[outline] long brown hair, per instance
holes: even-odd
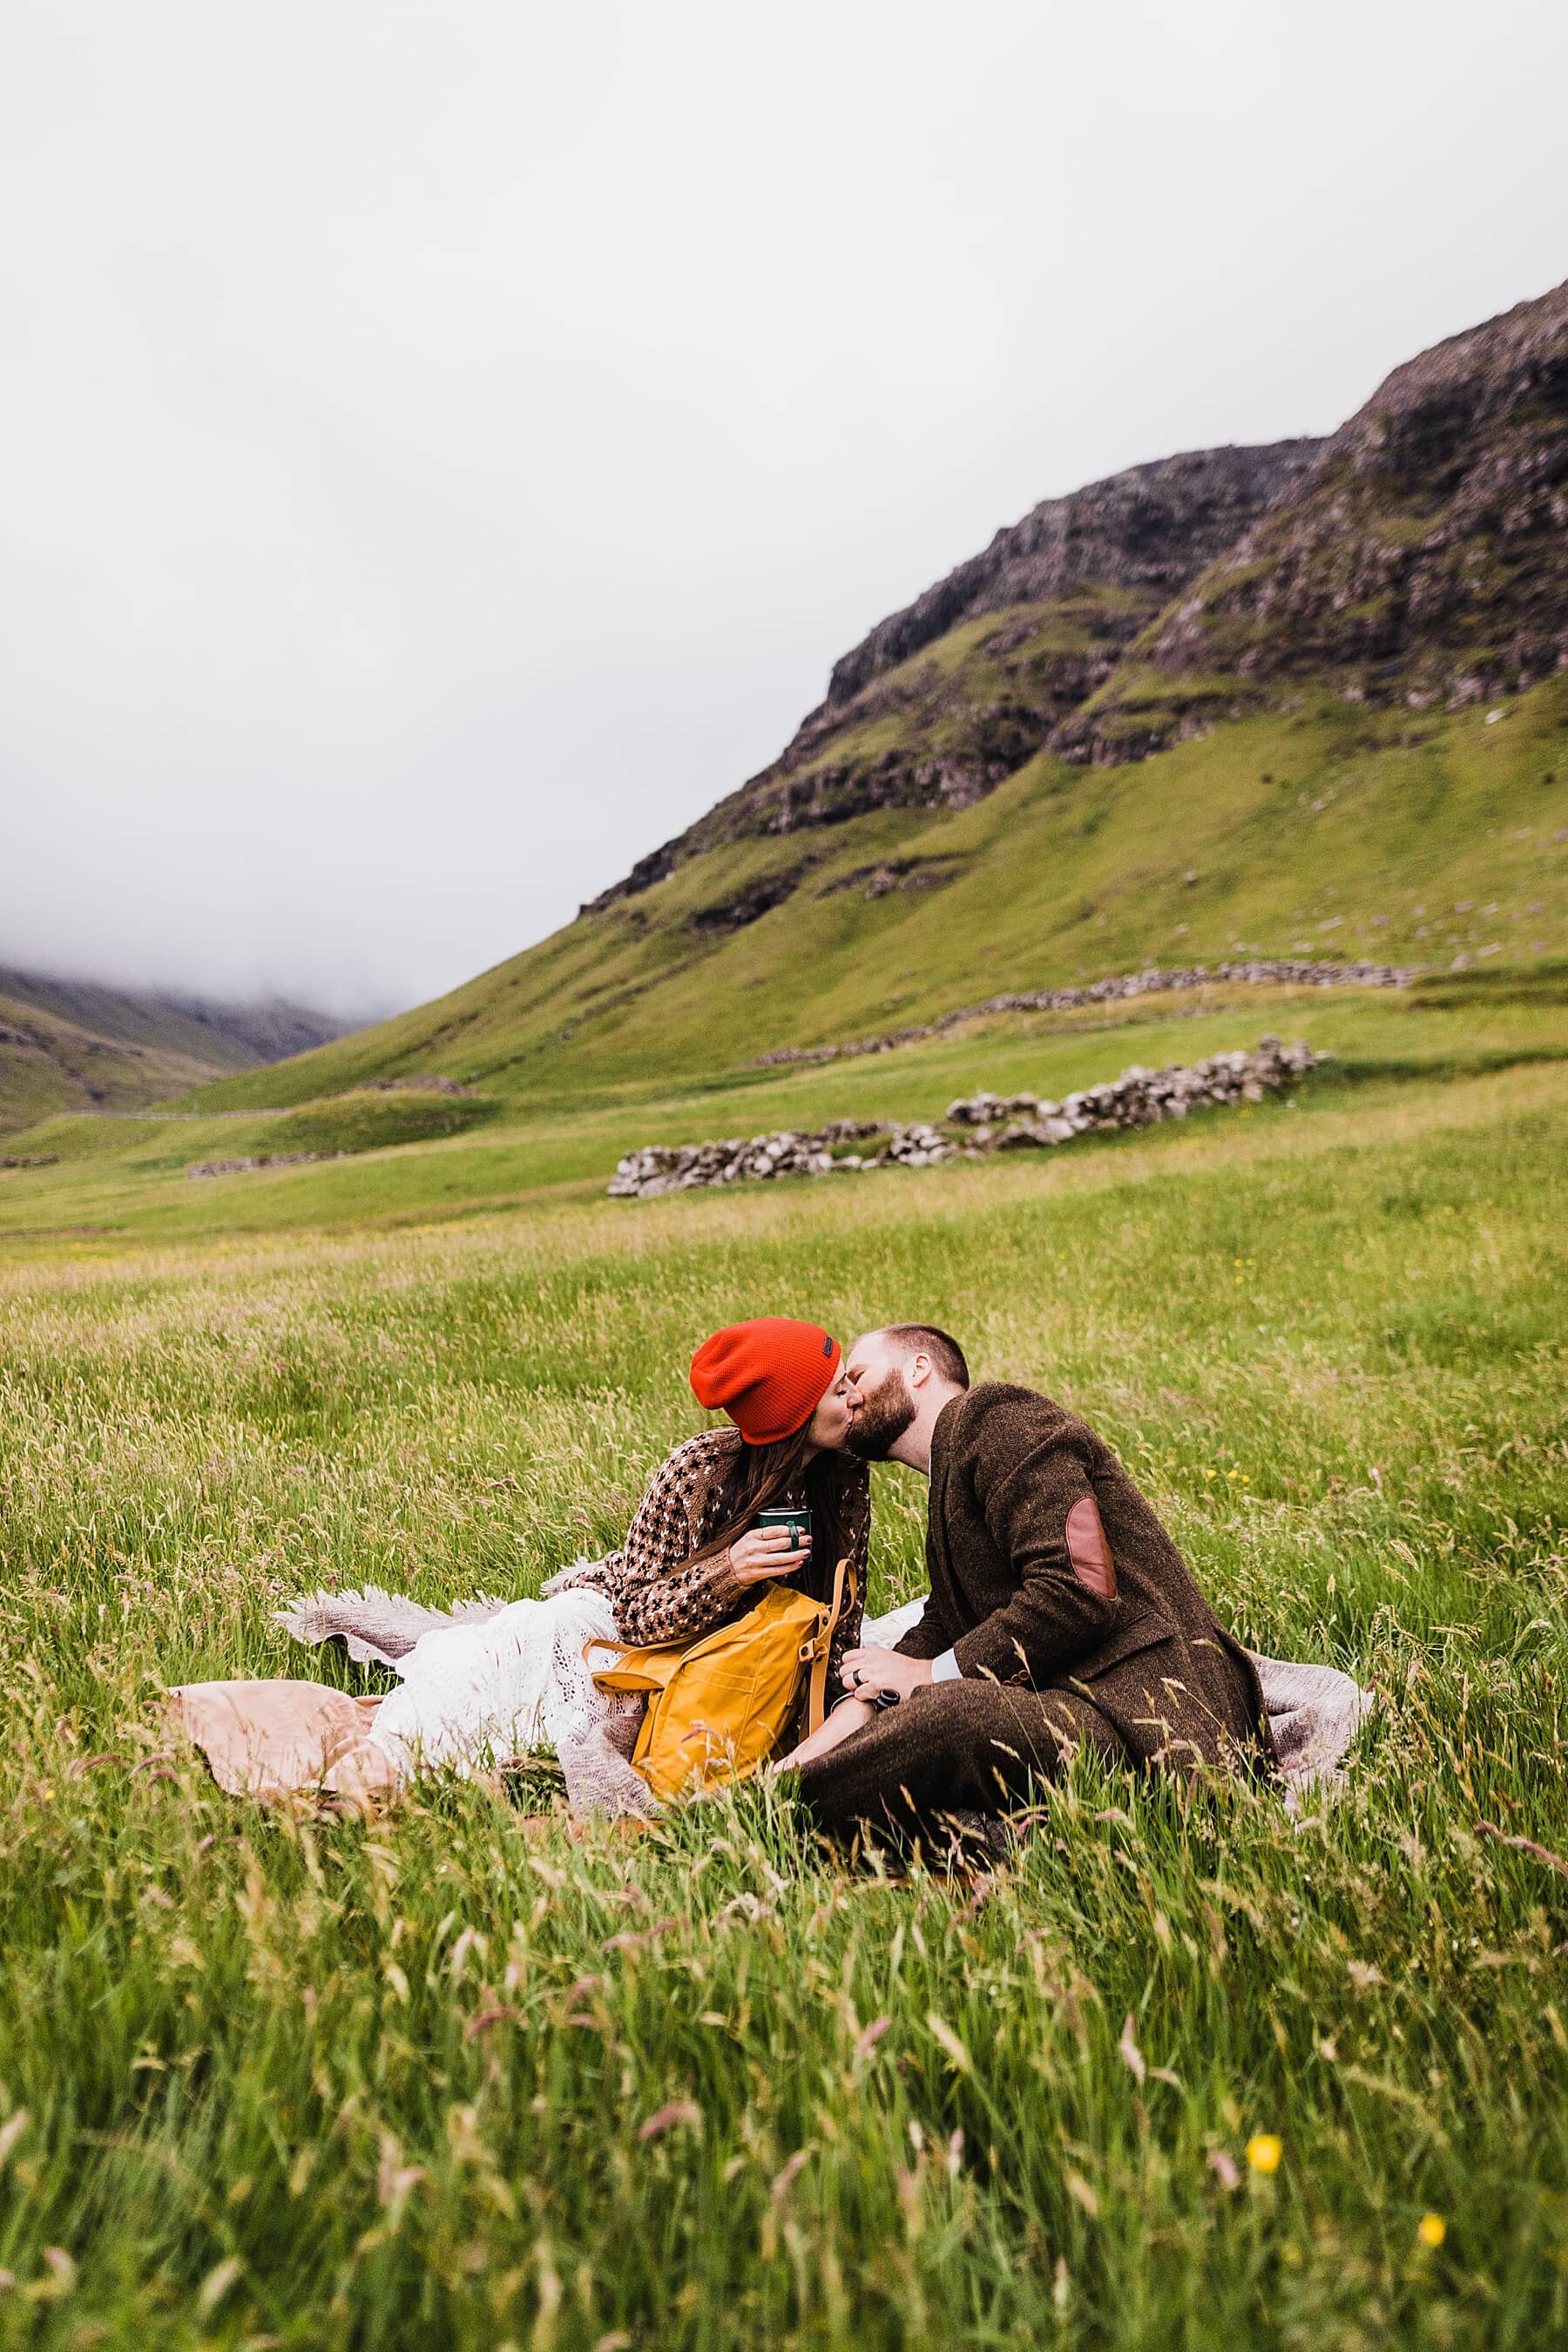
[[[802,1491],[813,1519],[811,1559],[801,1578],[818,1598],[828,1598],[837,1560],[854,1553],[867,1477],[863,1464],[844,1454],[824,1449],[810,1456],[809,1423],[790,1436],[763,1445],[741,1443],[723,1476],[722,1497],[727,1515],[719,1530],[693,1559],[702,1562],[721,1554],[781,1495],[795,1487]]]

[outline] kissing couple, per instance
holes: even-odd
[[[847,1353],[819,1325],[766,1317],[715,1332],[692,1358],[689,1381],[698,1403],[728,1418],[677,1444],[649,1483],[619,1551],[560,1572],[538,1600],[467,1604],[449,1614],[378,1591],[307,1596],[279,1616],[305,1642],[343,1639],[353,1656],[392,1665],[399,1683],[386,1696],[357,1698],[312,1682],[190,1684],[170,1697],[223,1785],[263,1796],[308,1786],[348,1800],[381,1797],[428,1769],[489,1770],[547,1743],[557,1750],[575,1812],[647,1813],[657,1808],[630,1760],[645,1701],[595,1680],[594,1645],[689,1643],[746,1614],[766,1587],[784,1583],[826,1603],[840,1560],[852,1570],[851,1597],[834,1623],[826,1670],[832,1712],[773,1763],[825,1832],[935,1842],[951,1813],[998,1816],[1016,1809],[1082,1745],[1149,1771],[1267,1771],[1273,1753],[1258,1666],[1219,1622],[1157,1515],[1103,1438],[1055,1401],[1011,1382],[972,1382],[958,1342],[933,1326],[900,1323],[863,1334]],[[924,1604],[862,1623],[871,1519],[869,1462],[890,1459],[930,1478]]]

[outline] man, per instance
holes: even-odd
[[[1262,1696],[1247,1653],[1221,1627],[1152,1508],[1107,1444],[1081,1420],[1043,1395],[1004,1382],[972,1385],[959,1345],[934,1327],[899,1325],[866,1334],[850,1351],[847,1368],[861,1401],[847,1444],[865,1459],[897,1459],[931,1478],[926,1557],[931,1593],[922,1618],[889,1650],[864,1647],[847,1654],[843,1677],[851,1694],[788,1761],[799,1769],[799,1793],[826,1828],[847,1833],[860,1822],[930,1838],[947,1811],[1002,1812],[1024,1801],[1033,1781],[1055,1776],[1076,1744],[1151,1769],[1258,1769],[1270,1755]]]

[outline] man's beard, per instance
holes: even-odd
[[[845,1441],[847,1451],[864,1461],[888,1460],[896,1443],[915,1419],[917,1408],[901,1369],[892,1369],[874,1395],[863,1402],[854,1416]]]

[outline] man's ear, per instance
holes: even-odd
[[[918,1388],[923,1386],[931,1376],[933,1368],[931,1357],[925,1351],[916,1351],[909,1360],[908,1379],[911,1387]]]

